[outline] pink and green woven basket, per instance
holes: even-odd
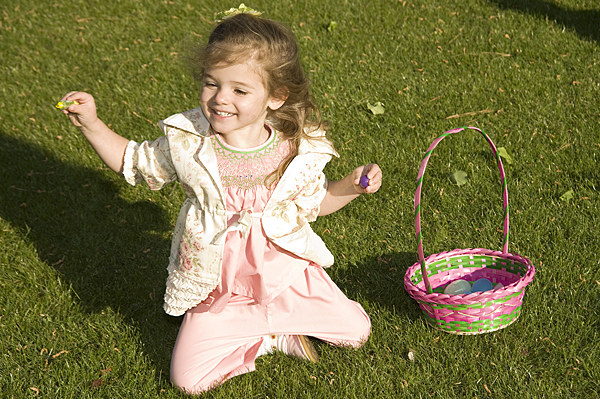
[[[509,216],[508,195],[503,164],[496,148],[489,136],[480,129],[473,127],[462,127],[445,132],[433,141],[426,153],[419,170],[415,195],[415,226],[418,255],[419,261],[412,265],[405,274],[404,285],[410,296],[417,301],[427,320],[431,325],[445,332],[465,335],[486,333],[504,328],[516,321],[520,314],[526,286],[533,280],[535,269],[531,261],[523,256],[508,253],[509,227]],[[422,182],[424,173],[431,154],[439,142],[450,135],[467,129],[476,130],[487,140],[495,156],[500,173],[504,213],[504,237],[502,251],[494,251],[480,248],[457,249],[424,257],[420,215]],[[480,278],[486,278],[494,284],[501,283],[504,287],[488,291],[457,295],[443,294],[444,288],[450,283],[458,279],[463,279],[472,283]]]

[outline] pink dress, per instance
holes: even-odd
[[[186,312],[173,352],[171,364],[171,381],[189,393],[201,393],[234,376],[254,370],[254,362],[264,336],[276,334],[309,335],[336,345],[360,346],[370,334],[370,320],[360,305],[345,296],[320,266],[298,257],[273,244],[266,236],[261,226],[260,215],[270,196],[270,190],[264,185],[265,179],[289,153],[289,144],[273,129],[266,143],[256,148],[238,149],[228,146],[214,135],[210,137],[217,159],[228,211],[232,214],[227,224],[234,227],[241,211],[252,211],[252,223],[247,231],[232,230],[227,233],[220,284],[202,303]]]
[[[260,214],[269,200],[270,191],[264,184],[265,180],[289,154],[289,143],[281,138],[281,135],[271,133],[269,139],[259,147],[241,150],[229,146],[219,139],[218,135],[211,135],[212,144],[216,155],[221,181],[224,189],[226,209],[232,214],[227,222],[229,227],[239,219],[239,213],[245,210],[252,210],[253,216],[250,230],[246,238],[237,231],[229,232],[226,237],[221,282],[212,296],[214,300],[209,311],[216,313],[221,312],[231,297],[236,294],[252,298],[259,304],[268,303],[302,274],[310,262],[280,248],[267,239],[260,222]]]

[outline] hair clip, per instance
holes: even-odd
[[[247,7],[242,3],[238,8],[232,8],[228,10],[217,13],[216,17],[215,22],[221,22],[226,19],[233,16],[240,14],[245,13],[257,16],[261,15],[263,13],[258,11],[251,8]]]

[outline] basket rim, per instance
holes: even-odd
[[[453,295],[433,292],[429,293],[426,286],[422,288],[419,287],[411,280],[417,270],[421,270],[423,262],[419,261],[415,262],[412,266],[407,269],[404,279],[404,287],[411,297],[419,302],[432,303],[443,305],[466,305],[499,300],[508,296],[513,296],[521,291],[532,281],[535,274],[535,268],[533,264],[529,259],[517,254],[507,253],[480,248],[467,248],[433,254],[424,259],[424,263],[427,265],[442,259],[466,255],[494,257],[511,260],[527,267],[527,272],[516,281],[501,288],[490,291],[478,292],[466,294]]]

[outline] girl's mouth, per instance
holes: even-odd
[[[217,116],[226,117],[233,116],[234,114],[226,112],[219,111],[213,110],[213,113],[217,115]]]

